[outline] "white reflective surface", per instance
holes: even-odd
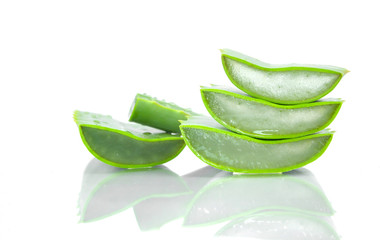
[[[217,236],[261,237],[265,239],[339,239],[330,218],[334,213],[332,206],[312,173],[304,168],[282,174],[254,175],[236,175],[207,166],[194,171],[181,177],[165,167],[161,166],[145,169],[136,169],[122,170],[105,164],[94,158],[89,163],[83,175],[82,188],[79,196],[80,222],[85,223],[104,220],[133,207],[136,221],[141,231],[158,230],[172,221],[182,222],[184,227],[202,227],[222,223],[227,224],[217,232]]]
[[[379,228],[380,201],[379,112],[379,76],[380,36],[377,30],[380,17],[376,1],[334,1],[320,0],[318,4],[299,0],[282,1],[228,0],[192,1],[99,1],[75,0],[59,1],[43,0],[29,1],[0,1],[0,100],[1,104],[0,131],[1,154],[0,167],[0,239],[92,239],[209,239],[218,234],[274,239],[280,231],[283,238],[301,239],[299,234],[304,232],[309,239],[335,239],[338,235],[342,239],[380,239]],[[199,85],[232,85],[224,73],[218,48],[231,48],[270,63],[298,63],[335,65],[351,70],[327,97],[345,99],[342,108],[330,127],[336,132],[328,149],[319,159],[305,167],[313,177],[303,177],[289,173],[282,176],[246,177],[225,175],[209,168],[186,148],[177,158],[161,167],[146,171],[116,170],[112,168],[89,169],[93,157],[84,146],[72,117],[74,109],[111,115],[118,120],[126,122],[130,105],[136,93],[147,93],[206,114],[199,91]]]

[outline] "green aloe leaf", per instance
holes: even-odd
[[[214,120],[206,117],[196,116],[182,123],[180,127],[184,138],[187,145],[193,152],[197,156],[203,161],[212,166],[219,169],[233,172],[260,173],[286,172],[303,166],[317,159],[327,148],[332,138],[333,133],[327,130],[314,134],[302,137],[296,138],[277,140],[262,140],[242,135],[229,131]]]
[[[343,101],[338,99],[328,99],[311,103],[300,104],[296,105],[281,105],[269,102],[264,100],[253,98],[241,91],[226,87],[220,86],[214,86],[210,87],[202,87],[201,92],[203,101],[208,111],[214,119],[227,128],[235,132],[259,138],[268,139],[273,139],[292,138],[306,135],[317,132],[324,129],[334,120],[340,109]]]
[[[180,133],[179,126],[180,125],[179,120],[185,120],[191,115],[198,115],[189,109],[183,108],[173,103],[171,103],[149,96],[145,94],[137,94],[131,107],[130,112],[130,117],[129,121],[138,123],[160,129],[170,132]]]
[[[233,221],[229,223],[216,233],[216,236],[224,237],[247,238],[275,240],[276,239],[299,240],[336,240],[340,239],[333,226],[329,225],[329,219],[325,220],[323,217],[291,212],[273,211],[257,214],[253,214]]]
[[[147,167],[162,164],[176,157],[182,151],[185,146],[183,139],[178,135],[173,135],[160,130],[134,123],[123,123],[115,120],[109,116],[86,112],[76,111],[74,114],[74,119],[78,126],[82,140],[89,151],[98,159],[110,165],[125,168],[132,168]]]
[[[225,72],[233,84],[243,91],[254,97],[260,98],[272,102],[283,104],[294,104],[310,102],[317,100],[321,98],[333,90],[348,70],[341,68],[332,66],[314,65],[289,64],[285,65],[275,65],[262,62],[256,59],[228,49],[222,49],[222,61]]]

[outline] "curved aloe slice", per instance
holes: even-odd
[[[334,212],[328,200],[320,187],[312,182],[301,169],[283,174],[253,175],[234,175],[217,180],[209,184],[200,191],[194,199],[191,206],[188,211],[184,220],[184,225],[189,226],[196,226],[213,224],[233,219],[250,214],[255,213],[272,210],[291,211],[319,216],[331,216]]]
[[[184,138],[187,145],[193,152],[197,156],[203,161],[216,168],[228,171],[251,173],[262,173],[283,172],[292,170],[303,166],[317,159],[325,151],[333,136],[332,132],[325,131],[315,134],[297,138],[278,140],[261,140],[234,133],[226,129],[210,118],[197,116],[191,118],[187,121],[183,122],[180,127]]]
[[[293,104],[311,102],[320,99],[334,89],[341,79],[349,70],[337,67],[317,65],[300,65],[296,64],[280,65],[274,65],[262,62],[258,60],[228,49],[222,49],[222,61],[224,69],[231,82],[240,89],[252,96],[276,103],[285,104]]]
[[[290,138],[302,136],[317,132],[325,128],[334,120],[340,109],[343,101],[338,99],[328,99],[311,103],[292,105],[281,105],[250,97],[246,94],[240,91],[220,86],[214,86],[210,87],[204,87],[201,90],[203,101],[207,109],[214,119],[227,128],[235,132],[259,138],[271,139]]]
[[[340,239],[334,228],[323,218],[319,217],[296,213],[290,212],[272,211],[270,212],[256,214],[233,221],[228,224],[215,234],[216,236],[231,237],[248,237],[256,239],[276,239],[299,240],[318,240],[322,239],[327,240],[336,240]]]
[[[138,123],[160,129],[171,132],[180,133],[179,126],[180,125],[179,120],[186,120],[189,115],[198,115],[189,109],[182,108],[173,103],[169,103],[149,96],[145,94],[137,94],[131,107],[130,112],[130,117],[129,121]]]
[[[157,165],[164,163],[174,158],[181,152],[185,145],[183,139],[178,135],[174,135],[149,127],[133,123],[123,123],[115,120],[108,116],[93,113],[76,111],[74,114],[74,119],[79,128],[81,137],[83,142],[89,151],[98,159],[113,166],[125,168],[132,168],[145,167]]]
[[[158,166],[146,169],[122,169],[107,165],[95,159],[93,159],[88,165],[84,173],[82,187],[79,197],[79,203],[81,222],[89,222],[99,220],[116,214],[146,199],[159,197],[164,198],[185,195],[191,193],[182,179],[176,174],[163,166]]]

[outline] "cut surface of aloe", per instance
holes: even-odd
[[[262,140],[242,135],[229,131],[214,120],[206,117],[196,116],[182,123],[180,127],[187,146],[192,150],[195,155],[208,164],[222,170],[235,172],[256,173],[262,173],[285,172],[301,167],[317,159],[327,148],[332,138],[333,133],[327,130],[314,134],[302,137],[296,138],[277,140]]]
[[[180,133],[179,126],[180,125],[179,120],[186,120],[189,115],[197,115],[189,109],[183,108],[173,103],[169,103],[165,101],[154,98],[145,94],[137,94],[131,107],[130,112],[130,121],[171,132]]]
[[[231,82],[240,89],[252,96],[276,103],[285,104],[293,104],[311,102],[320,99],[334,89],[341,79],[349,70],[333,66],[313,65],[290,64],[284,65],[275,65],[262,62],[256,59],[228,49],[222,49],[222,61],[224,69]]]
[[[241,91],[226,87],[220,86],[213,86],[211,87],[202,87],[201,92],[203,101],[208,111],[214,119],[227,128],[235,132],[259,138],[270,139],[292,138],[306,135],[317,132],[324,129],[334,120],[340,109],[343,101],[338,99],[328,99],[311,103],[300,104],[296,105],[281,105],[269,102],[264,100],[253,98]]]
[[[185,145],[183,139],[178,135],[173,135],[160,130],[134,123],[125,123],[114,120],[109,116],[86,112],[76,111],[74,114],[74,119],[78,126],[82,140],[89,151],[98,159],[106,163],[117,167],[128,168],[148,167],[164,163],[174,158],[181,152]]]

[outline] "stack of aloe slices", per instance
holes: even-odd
[[[196,116],[182,122],[180,128],[186,143],[193,152],[203,161],[217,168],[233,172],[254,173],[268,173],[289,171],[303,166],[315,160],[322,155],[331,141],[333,133],[325,128],[333,121],[340,109],[343,101],[339,99],[318,100],[333,90],[340,80],[348,71],[339,67],[312,65],[274,65],[268,64],[234,51],[226,49],[222,51],[222,61],[225,72],[231,81],[239,90],[222,86],[201,87],[201,93],[203,101],[212,118]]]
[[[238,89],[221,86],[201,87],[201,93],[203,101],[212,118],[197,114],[190,110],[143,94],[137,94],[131,108],[129,123],[123,123],[104,115],[78,111],[74,112],[74,119],[79,128],[81,137],[88,150],[98,159],[110,165],[125,168],[150,167],[164,163],[176,157],[186,145],[203,161],[216,168],[233,172],[252,173],[268,173],[289,171],[303,166],[317,159],[327,148],[334,134],[325,128],[333,121],[340,109],[343,101],[339,99],[319,99],[331,91],[348,71],[339,67],[312,65],[270,65],[231,50],[222,50],[222,61],[225,72],[231,81]]]

